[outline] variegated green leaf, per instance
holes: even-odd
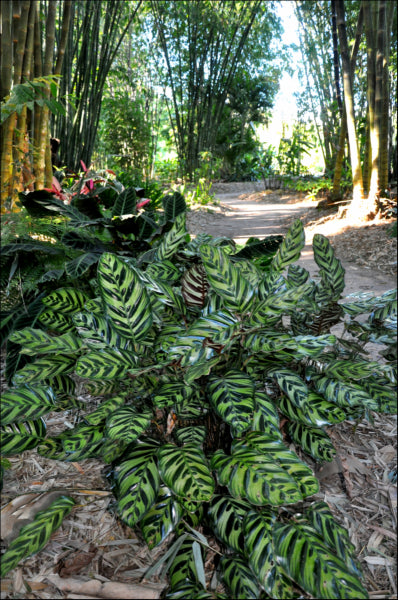
[[[67,496],[62,496],[54,501],[51,505],[44,510],[37,513],[33,521],[22,527],[17,538],[11,542],[6,552],[3,554],[1,562],[1,577],[3,577],[18,565],[20,561],[39,551],[46,545],[52,534],[61,524],[63,520],[71,511],[75,503],[71,497]]]
[[[234,315],[225,309],[222,311],[213,312],[209,315],[197,319],[189,328],[186,335],[195,336],[199,336],[205,339],[207,338],[216,344],[225,344],[229,339],[239,324]]]
[[[193,385],[189,386],[182,382],[174,382],[166,383],[160,386],[153,398],[154,404],[158,407],[166,407],[181,403],[190,398],[197,390],[197,386]]]
[[[39,321],[49,329],[55,331],[59,333],[64,333],[75,330],[73,323],[69,317],[61,313],[57,313],[49,309],[42,312],[39,317]]]
[[[305,511],[305,515],[311,525],[323,539],[324,543],[336,553],[338,557],[342,559],[352,574],[361,577],[361,572],[358,561],[355,558],[355,547],[351,542],[347,530],[336,522],[328,506],[325,502],[313,502]]]
[[[186,369],[185,369],[183,377],[184,377],[184,381],[188,384],[192,383],[197,379],[205,375],[209,375],[211,370],[221,359],[221,355],[219,355],[214,357],[207,360],[199,361]]]
[[[42,357],[33,362],[26,365],[15,374],[12,381],[16,385],[23,383],[40,382],[44,379],[49,379],[60,374],[65,374],[72,371],[76,361],[76,357],[61,356],[55,356],[52,355],[48,356]]]
[[[83,306],[90,299],[82,292],[74,288],[61,288],[46,296],[42,301],[47,307],[55,312],[60,312],[69,315],[82,310]]]
[[[275,405],[265,392],[256,392],[254,398],[254,408],[252,424],[252,431],[259,431],[270,437],[282,438],[282,434],[279,427],[279,417],[277,409]]]
[[[320,274],[323,280],[331,287],[333,293],[332,300],[338,300],[345,286],[345,281],[344,279],[345,271],[340,262],[334,255],[334,251],[328,239],[321,234],[315,234],[312,242],[315,261],[320,268],[321,269]]]
[[[170,566],[168,573],[171,588],[173,589],[183,582],[189,581],[192,582],[197,582],[198,578],[193,550],[193,539],[189,537],[183,540]]]
[[[52,387],[23,385],[17,388],[11,388],[2,393],[1,400],[1,423],[3,426],[13,422],[26,421],[32,418],[38,418],[55,409],[55,396]]]
[[[102,429],[95,425],[87,425],[81,424],[71,430],[65,431],[61,439],[62,445],[65,452],[68,456],[68,460],[75,461],[92,456],[104,439]]]
[[[179,247],[186,238],[187,235],[185,222],[186,220],[186,214],[183,212],[177,216],[173,225],[172,229],[165,234],[160,244],[156,249],[155,257],[155,261],[162,261],[171,257],[177,251]]]
[[[271,271],[281,272],[289,265],[297,261],[300,256],[301,251],[305,243],[305,237],[303,224],[300,220],[296,220],[290,228],[280,246],[279,247],[278,251],[272,261],[271,266]]]
[[[112,323],[108,317],[87,312],[79,312],[73,316],[73,321],[81,338],[83,339],[85,345],[95,349],[111,347],[121,349],[131,349],[131,341],[122,336],[112,327]]]
[[[375,361],[368,361],[355,359],[355,361],[343,360],[335,360],[328,363],[325,369],[325,374],[329,377],[335,379],[351,381],[352,380],[362,380],[369,377],[374,373],[377,373],[380,369],[381,365]]]
[[[182,581],[167,592],[165,598],[167,600],[213,600],[214,596],[212,592],[209,592],[203,588],[203,586],[199,583],[187,580]],[[227,599],[227,596],[218,594],[217,597],[219,599]]]
[[[252,420],[252,415],[254,408],[254,385],[253,381],[246,373],[235,370],[230,370],[222,377],[210,376],[208,384],[208,395],[211,403],[218,415],[233,428],[233,431],[239,434],[246,430],[250,427]]]
[[[112,217],[116,217],[126,215],[131,215],[136,213],[136,190],[132,187],[123,190],[117,197],[114,203],[112,210]]]
[[[112,380],[116,378],[124,377],[128,370],[137,364],[135,356],[130,352],[123,350],[100,350],[91,352],[79,358],[76,364],[76,374],[81,377],[102,380]]]
[[[315,598],[334,599],[345,598],[360,599],[369,597],[358,578],[350,572],[344,562],[330,551],[317,532],[310,525],[290,523],[288,524],[277,523],[273,527],[273,541],[276,561],[291,578],[305,591]]]
[[[135,407],[129,406],[125,406],[115,410],[107,420],[106,425],[106,435],[111,439],[119,439],[125,442],[131,442],[138,438],[141,433],[146,430],[150,422],[152,414],[150,410],[144,409],[138,411]]]
[[[306,401],[305,406],[301,409],[293,405],[287,397],[283,394],[278,400],[278,406],[281,412],[290,419],[301,423],[305,425],[319,427],[336,423],[343,421],[346,417],[345,412],[335,404],[326,400],[321,396],[314,392],[309,392],[308,397]]]
[[[253,286],[257,286],[262,277],[262,273],[257,269],[253,263],[248,260],[241,260],[234,262],[234,266],[240,271],[242,276]]]
[[[243,521],[246,514],[252,508],[249,503],[226,496],[216,496],[212,501],[208,512],[214,532],[220,541],[236,552],[243,553],[243,544],[244,540],[243,531]]]
[[[220,565],[222,573],[222,580],[231,592],[232,598],[247,599],[255,599],[260,597],[260,588],[257,580],[246,561],[236,554],[225,555],[221,558]]]
[[[115,479],[116,478],[115,494],[117,499],[117,509],[120,517],[128,526],[134,526],[149,510],[155,503],[159,490],[160,481],[158,469],[154,456],[156,450],[156,446],[149,444],[138,445],[130,454],[128,459],[120,464],[116,469]]]
[[[336,451],[328,435],[323,429],[319,428],[308,427],[299,423],[290,422],[288,425],[288,432],[295,443],[302,447],[304,451],[318,461],[332,461],[336,453]]]
[[[208,360],[214,356],[215,352],[213,348],[203,344],[204,339],[199,336],[193,336],[183,335],[178,337],[175,343],[168,348],[167,357],[170,360],[179,361],[180,366],[183,367],[193,365],[198,362],[202,362]]]
[[[265,300],[256,309],[256,313],[260,313],[262,310],[265,314],[270,313],[279,313],[283,312],[288,313],[297,310],[297,305],[299,305],[302,310],[316,310],[317,306],[316,303],[311,300],[310,295],[312,291],[312,283],[310,282],[299,287],[289,288],[276,294],[269,294]]]
[[[260,513],[254,510],[247,511],[243,521],[244,543],[244,551],[248,559],[249,564],[259,581],[263,586],[269,572],[275,563],[275,558],[273,554],[272,539],[272,530],[278,514],[271,509],[263,508]]]
[[[302,380],[298,374],[288,369],[283,368],[279,369],[273,369],[267,374],[275,378],[279,386],[289,398],[293,405],[299,408],[305,407],[309,391],[307,385]]]
[[[166,486],[160,484],[159,492],[155,502],[146,514],[140,520],[139,525],[149,549],[151,549],[161,544],[170,533],[175,530],[183,515],[184,511],[182,507],[178,502],[176,498]]]
[[[199,249],[209,284],[214,291],[224,300],[227,306],[234,310],[245,313],[252,302],[254,294],[254,289],[250,283],[244,278],[225,252],[219,248],[209,245],[202,245]]]
[[[233,497],[240,499],[246,499],[256,506],[262,506],[271,505],[275,506],[293,503],[301,501],[303,497],[295,480],[288,472],[258,452],[245,448],[236,450],[231,456],[225,455],[223,451],[219,450],[213,456],[211,463],[212,469],[217,471],[219,483],[227,486]]]
[[[207,432],[205,426],[193,426],[189,427],[184,427],[175,431],[177,441],[181,444],[189,444],[196,445],[199,447],[202,445],[206,437]]]
[[[106,304],[106,310],[114,328],[124,338],[138,342],[145,339],[152,324],[153,320],[148,292],[136,272],[119,258],[113,254],[103,253],[98,268],[98,279],[102,295]]]
[[[94,265],[99,261],[100,257],[100,253],[94,252],[87,252],[74,259],[69,261],[65,265],[65,269],[68,276],[73,279],[77,279],[87,272],[90,267]]]
[[[98,425],[106,420],[117,409],[121,407],[125,403],[126,399],[125,395],[119,395],[113,397],[110,399],[101,403],[99,407],[94,411],[84,417],[85,421],[93,425]]]
[[[196,445],[187,444],[182,447],[178,447],[171,444],[165,444],[159,450],[158,454],[160,475],[165,484],[180,498],[190,501],[198,502],[209,501],[213,495],[215,484],[204,454],[202,450]]]
[[[396,386],[392,387],[391,383],[387,380],[375,381],[371,378],[366,378],[362,385],[365,390],[378,404],[378,411],[389,414],[396,414],[397,410],[397,391]]]
[[[149,264],[145,272],[145,274],[157,280],[163,281],[169,284],[174,284],[179,280],[181,276],[181,272],[170,260],[165,260],[161,262],[156,262]]]
[[[87,393],[94,396],[100,396],[115,393],[117,386],[116,381],[97,380],[99,381],[84,381],[84,388]]]
[[[46,427],[44,421],[41,419],[15,423],[12,423],[2,426],[0,438],[1,446],[0,453],[4,456],[8,456],[21,453],[27,450],[31,450],[41,443],[46,434]]]
[[[288,287],[297,287],[301,286],[306,283],[308,279],[310,274],[306,269],[299,265],[295,264],[291,264],[288,268],[287,276],[286,281]]]
[[[105,309],[104,308],[102,301],[100,297],[96,298],[94,298],[87,301],[84,306],[84,311],[96,315],[101,315],[103,314]]]
[[[59,336],[53,336],[48,334],[42,330],[28,327],[12,333],[9,338],[13,343],[22,344],[21,353],[35,356],[37,354],[52,354],[56,353],[67,354],[73,354],[79,351],[81,347],[81,343],[79,339],[69,331]]]
[[[328,377],[322,377],[320,378],[314,378],[314,383],[318,392],[324,396],[328,400],[335,403],[342,408],[349,407],[365,407],[369,410],[378,410],[378,402],[370,396],[360,385],[356,384],[339,381]]]

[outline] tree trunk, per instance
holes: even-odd
[[[389,102],[390,91],[389,87],[389,65],[390,43],[391,33],[394,19],[394,15],[396,6],[395,2],[387,3],[386,29],[383,68],[383,78],[382,83],[383,95],[382,104],[381,125],[380,132],[382,143],[380,151],[380,171],[379,175],[380,189],[384,194],[388,187],[388,183],[390,135]]]

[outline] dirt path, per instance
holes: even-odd
[[[389,238],[386,232],[387,224],[379,223],[382,227],[368,226],[361,231],[357,228],[351,228],[342,219],[332,218],[322,222],[322,213],[316,209],[316,203],[294,193],[281,190],[262,192],[260,184],[247,183],[217,184],[213,187],[220,207],[191,211],[188,216],[188,229],[193,234],[205,232],[215,236],[225,236],[233,239],[239,244],[245,243],[249,237],[262,237],[273,234],[285,234],[293,221],[300,217],[305,223],[313,219],[315,224],[305,226],[306,242],[298,262],[309,271],[312,277],[316,277],[319,270],[313,258],[312,239],[315,233],[321,233],[327,237],[335,248],[336,255],[341,261],[346,271],[346,295],[356,292],[373,292],[378,295],[388,290],[396,287],[396,278],[394,274],[394,268],[396,240]],[[361,265],[358,254],[380,250],[383,244],[387,246],[386,252],[387,258],[383,255],[383,259],[389,266],[380,271],[381,259]]]

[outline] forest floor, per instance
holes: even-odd
[[[24,498],[25,506],[19,509],[26,515],[38,494],[54,490],[74,497],[78,504],[44,548],[12,571],[1,581],[1,598],[158,598],[167,584],[159,573],[148,580],[141,580],[146,570],[164,555],[164,547],[149,551],[138,532],[120,523],[112,510],[112,496],[104,477],[104,465],[100,461],[88,459],[77,463],[67,463],[45,459],[32,450],[10,459],[12,468],[6,471],[1,506],[23,494],[35,494]],[[328,503],[337,521],[348,530],[363,569],[365,586],[371,599],[397,599],[396,569],[397,515],[396,451],[397,420],[395,415],[374,415],[373,423],[363,420],[355,428],[348,420],[328,431],[338,452],[334,462],[319,466],[307,457],[300,455],[314,470],[320,481],[320,491],[310,500],[323,500]],[[218,204],[192,208],[187,217],[188,229],[194,236],[201,232],[234,238],[238,244],[253,236],[260,237],[270,234],[285,233],[296,218],[300,218],[305,226],[306,244],[299,262],[316,277],[318,267],[313,260],[310,242],[316,232],[328,237],[346,271],[346,295],[356,291],[382,293],[396,286],[396,253],[397,239],[389,236],[393,220],[385,219],[360,227],[350,225],[333,210],[318,211],[315,203],[297,194],[283,191],[261,191],[259,184],[214,184]],[[15,523],[18,510],[14,505],[8,505],[2,512],[2,537],[7,539]],[[47,423],[48,435],[56,435],[67,425],[68,415],[50,413]],[[214,589],[214,550],[206,556],[206,577],[209,589]],[[85,401],[92,402],[92,398],[81,396]],[[377,351],[371,348],[371,357]]]

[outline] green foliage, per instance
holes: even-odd
[[[64,285],[43,298],[43,305],[65,319],[66,325],[56,328],[55,317],[39,328],[28,323],[9,337],[23,355],[34,359],[15,373],[12,386],[4,396],[3,455],[13,454],[36,447],[38,452],[49,459],[73,461],[94,457],[110,464],[109,472],[118,517],[130,527],[139,527],[150,548],[177,538],[161,560],[169,574],[169,598],[210,597],[205,587],[203,561],[208,541],[201,531],[213,532],[222,546],[220,574],[232,597],[260,597],[264,592],[274,598],[300,597],[305,594],[321,598],[367,598],[347,532],[335,521],[325,503],[309,503],[319,486],[309,464],[293,448],[317,461],[331,460],[336,452],[327,431],[345,419],[370,418],[373,410],[390,413],[394,410],[396,372],[395,363],[396,289],[378,297],[359,295],[338,306],[344,287],[344,271],[327,239],[319,235],[313,242],[315,259],[321,271],[317,283],[296,262],[304,243],[302,223],[296,220],[284,239],[259,240],[238,251],[226,240],[203,236],[191,241],[185,230],[185,213],[177,214],[171,228],[146,251],[133,257],[104,251],[99,259],[91,298]],[[82,377],[86,388],[103,400],[93,413],[78,413],[75,427],[49,438],[39,416],[47,413],[63,399],[62,381],[71,398],[76,392],[66,384],[72,374]],[[386,346],[384,364],[366,360],[361,347],[369,341]],[[330,326],[343,321],[351,339],[330,334]],[[252,263],[263,253],[269,260],[260,271]]]
[[[11,115],[16,113],[20,114],[25,107],[33,111],[36,103],[39,107],[45,105],[55,114],[60,114],[65,115],[65,109],[63,105],[56,100],[59,75],[49,75],[47,76],[37,77],[32,80],[20,84],[14,85],[9,96],[1,104],[1,124]],[[50,98],[46,93],[50,89]]]

